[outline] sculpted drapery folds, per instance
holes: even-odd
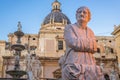
[[[83,6],[83,7],[78,8],[77,12],[76,10],[76,16],[77,22],[73,24],[70,24],[65,27],[64,33],[64,37],[66,44],[66,54],[64,55],[66,59],[65,58],[65,62],[62,66],[62,80],[103,80],[102,72],[101,71],[100,67],[96,65],[95,58],[93,57],[93,53],[97,50],[96,41],[93,31],[87,26],[87,23],[90,21],[91,17],[90,10],[86,7]]]

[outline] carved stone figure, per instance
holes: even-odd
[[[29,50],[27,55],[26,53],[25,60],[26,65],[26,69],[28,76],[29,80],[33,80],[33,76],[31,63],[31,54]]]
[[[17,27],[18,25],[18,31],[21,31],[22,26],[20,22],[19,21]]]
[[[26,71],[31,71],[31,65],[30,67],[31,61],[31,54],[28,50],[28,55],[27,53],[25,57],[26,67]]]
[[[94,57],[93,56],[94,52],[97,51],[96,42],[96,40],[93,32],[87,25],[87,24],[90,20],[91,19],[91,15],[90,10],[86,7],[83,6],[83,7],[78,8],[77,12],[76,10],[76,16],[77,22],[73,24],[70,24],[65,27],[64,36],[64,37],[66,44],[66,52],[64,56],[65,56],[65,62],[66,63],[62,64],[62,80],[104,80],[102,75],[103,75],[99,66],[97,66],[95,62],[96,62]]]
[[[100,63],[100,67],[103,73],[104,69],[104,63]]]
[[[111,80],[116,80],[116,75],[114,70],[111,70],[110,79]]]
[[[33,80],[40,80],[41,70],[41,65],[40,61],[39,61],[37,56],[36,55],[32,55],[31,65],[32,69],[33,76]]]
[[[118,74],[116,73],[114,69],[112,69],[111,72],[110,76],[110,80],[119,80]]]

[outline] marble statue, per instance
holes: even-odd
[[[37,57],[37,56],[33,54],[31,62],[32,71],[33,75],[33,80],[40,80],[41,70],[41,64],[38,58],[40,57]]]
[[[120,80],[117,73],[116,73],[114,69],[112,69],[110,75],[110,80]]]
[[[33,76],[31,64],[31,54],[29,50],[27,55],[26,53],[25,60],[26,65],[26,69],[28,76],[29,80],[33,80]]]
[[[103,73],[104,69],[104,63],[100,63],[100,67]]]
[[[110,78],[110,80],[116,80],[115,72],[113,71],[111,71]]]
[[[26,53],[25,59],[26,65],[26,72],[27,70],[29,80],[40,80],[41,70],[41,64],[38,58],[40,57],[38,57],[34,54],[31,54],[29,50],[27,55]]]
[[[21,31],[22,26],[20,22],[19,21],[17,27],[18,25],[18,31]]]
[[[96,41],[93,31],[87,26],[87,24],[90,20],[91,19],[91,15],[90,11],[87,7],[83,6],[83,7],[78,8],[76,12],[76,16],[77,22],[73,24],[68,24],[65,28],[64,33],[64,37],[66,45],[66,52],[64,56],[65,56],[65,61],[64,61],[65,63],[60,65],[62,65],[61,69],[62,67],[62,80],[104,80],[103,77],[102,70],[101,72],[100,66],[97,66],[96,63],[95,58],[93,56],[94,52],[98,51],[97,50]]]
[[[31,71],[31,65],[30,67],[31,61],[31,54],[28,50],[28,55],[27,53],[25,57],[26,67],[26,71]]]

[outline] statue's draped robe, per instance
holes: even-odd
[[[62,69],[62,76],[63,80],[102,80],[101,77],[102,79],[101,75],[102,75],[100,67],[96,65],[95,58],[93,56],[94,51],[96,51],[96,40],[94,34],[91,29],[87,27],[86,30],[81,28],[77,27],[77,24],[76,23],[71,25],[71,24],[66,26],[65,29],[64,33],[64,37],[66,44],[66,54],[65,54],[66,56],[65,65]],[[69,52],[71,53],[68,53],[70,49],[73,49]]]
[[[41,76],[41,65],[40,61],[36,59],[37,60],[33,59],[32,59],[31,63],[33,76],[33,80],[36,79],[34,80],[39,80]]]

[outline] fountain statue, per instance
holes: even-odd
[[[36,56],[36,54],[32,54],[32,57],[31,64],[33,76],[33,80],[40,80],[41,70],[41,63],[38,58],[40,57]]]
[[[110,78],[110,80],[119,80],[119,78],[117,72],[113,69],[115,68],[111,69]]]
[[[14,31],[14,35],[16,35],[17,39],[17,41],[15,45],[14,43],[11,47],[11,49],[15,50],[15,59],[14,70],[10,70],[6,71],[6,74],[10,74],[8,75],[12,76],[13,79],[11,80],[20,80],[18,79],[22,80],[26,80],[28,79],[23,79],[21,78],[22,76],[27,74],[27,72],[22,70],[20,70],[20,62],[19,64],[20,60],[21,51],[25,49],[25,46],[21,44],[21,37],[25,35],[24,34],[21,29],[22,27],[19,21],[18,23],[18,29],[15,33]]]
[[[25,59],[26,65],[26,71],[28,75],[28,79],[31,80],[40,80],[41,70],[41,63],[38,58],[40,58],[35,55],[37,54],[31,54],[29,51],[27,55],[26,53]]]
[[[33,79],[32,68],[30,64],[31,64],[31,55],[30,50],[28,50],[28,54],[26,54],[25,58],[26,70],[26,71],[28,75],[28,79],[31,80]]]

